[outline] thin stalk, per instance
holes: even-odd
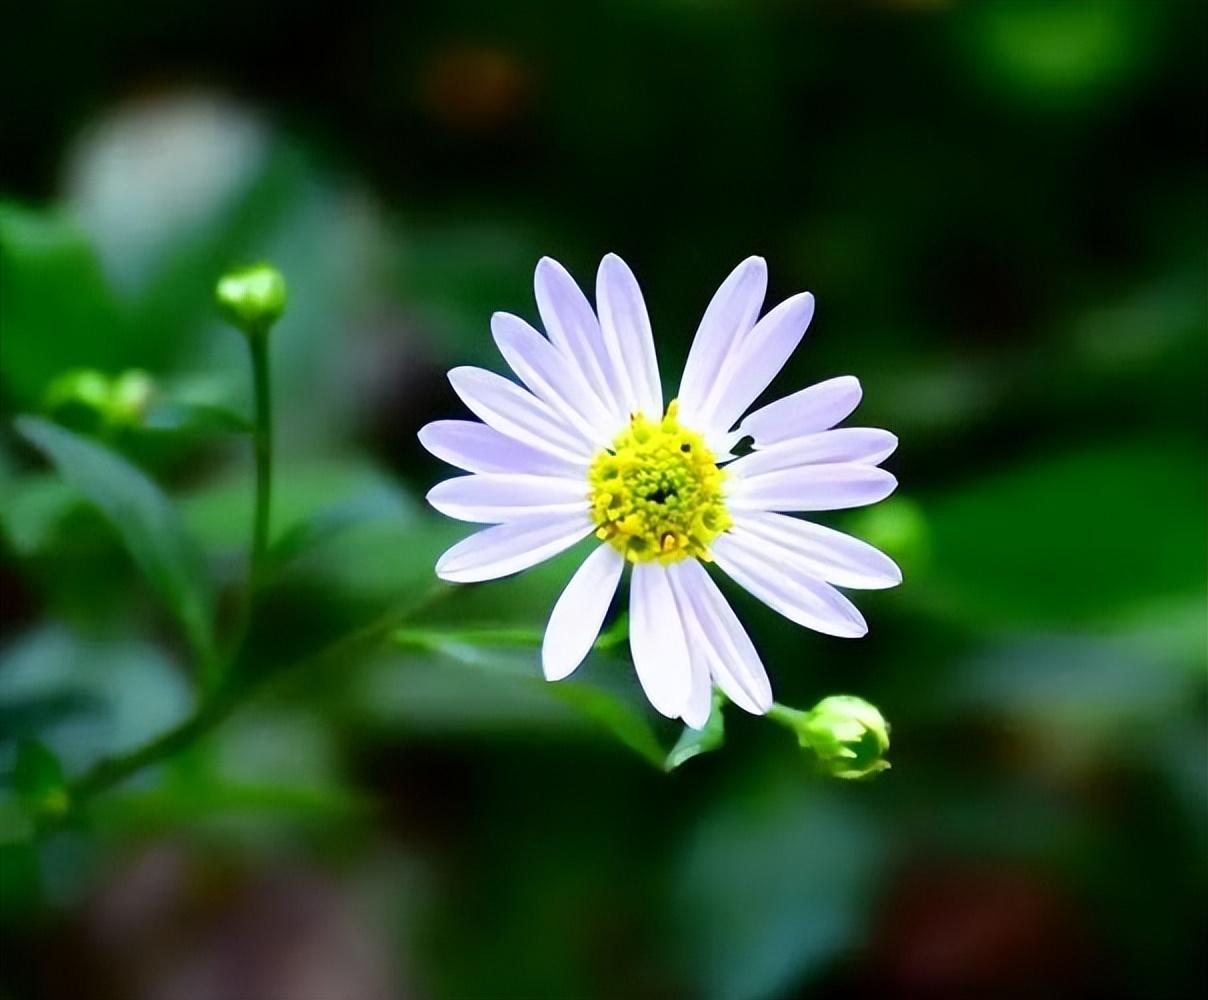
[[[350,632],[302,660],[287,664],[252,682],[238,683],[231,680],[213,692],[185,719],[174,727],[125,754],[100,761],[69,786],[69,803],[73,811],[86,800],[117,785],[133,775],[168,758],[181,750],[190,746],[213,730],[266,683],[284,676],[334,663],[344,665],[351,659],[389,639],[400,626],[414,619],[454,591],[448,587],[433,587],[416,602],[386,612],[377,619]]]
[[[254,410],[253,444],[255,463],[255,502],[249,574],[249,603],[254,600],[262,578],[269,539],[272,492],[273,424],[269,354],[269,338],[266,331],[247,336],[251,356],[253,380]]]

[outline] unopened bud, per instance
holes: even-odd
[[[823,699],[809,711],[800,711],[776,704],[768,715],[794,731],[801,745],[815,753],[821,765],[831,776],[843,779],[857,779],[871,776],[889,768],[889,762],[884,759],[890,745],[888,724],[877,708],[861,698],[847,695],[833,695]]]
[[[131,369],[113,378],[92,368],[66,371],[54,379],[46,391],[45,406],[56,418],[68,424],[94,430],[137,426],[141,423],[154,390],[154,384],[150,376],[142,370]]]
[[[228,272],[219,279],[215,291],[216,300],[226,320],[247,335],[258,335],[267,333],[284,312],[287,304],[286,284],[280,272],[270,265],[262,263]]]

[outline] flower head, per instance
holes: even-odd
[[[711,562],[755,596],[794,622],[831,635],[855,638],[868,630],[861,614],[835,587],[882,588],[901,582],[894,562],[864,542],[789,514],[856,507],[878,501],[894,490],[897,480],[878,465],[896,448],[896,438],[885,430],[834,427],[854,410],[862,393],[855,377],[834,378],[748,412],[799,343],[813,314],[813,296],[796,294],[759,318],[767,283],[766,262],[755,256],[739,265],[716,292],[701,321],[675,398],[665,407],[649,319],[636,279],[621,258],[610,254],[600,263],[594,309],[565,269],[546,257],[536,266],[536,302],[547,337],[516,316],[498,312],[491,322],[496,345],[524,387],[490,371],[459,367],[448,376],[456,392],[480,421],[441,420],[422,428],[419,439],[435,455],[470,474],[441,482],[427,495],[431,505],[451,517],[491,525],[452,547],[437,561],[436,574],[455,583],[494,579],[526,569],[593,535],[599,542],[565,587],[551,614],[541,656],[549,680],[565,678],[582,662],[596,639],[626,566],[630,566],[630,645],[639,681],[655,709],[699,729],[709,717],[713,684],[740,707],[761,715],[773,705],[770,683],[753,644],[704,565]],[[732,450],[749,438],[750,453],[736,458]]]
[[[276,268],[263,263],[228,272],[221,277],[215,286],[215,297],[219,307],[227,321],[247,335],[265,334],[286,310],[287,294],[284,278]]]
[[[891,764],[884,758],[890,747],[888,724],[876,706],[856,696],[832,695],[821,700],[810,710],[805,712],[777,705],[772,709],[773,717],[794,731],[801,746],[813,751],[824,769],[835,778],[858,779],[869,777],[889,768]]]

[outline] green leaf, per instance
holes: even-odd
[[[129,327],[107,286],[96,257],[85,235],[66,215],[36,211],[5,203],[0,206],[0,272],[4,276],[0,297],[0,327],[3,331],[4,347],[0,354],[0,380],[18,406],[34,406],[53,377],[68,367],[89,366],[112,372],[139,363]]]
[[[149,431],[204,436],[250,433],[252,427],[251,422],[244,416],[222,406],[176,401],[168,399],[154,404],[148,411],[143,420],[142,427]]]
[[[1208,483],[1202,454],[1195,448],[1163,440],[1144,440],[1050,456],[1012,467],[924,502],[928,567],[907,575],[900,599],[914,601],[964,627],[1035,629],[1075,625],[1117,628],[1124,619],[1137,619],[1173,602],[1199,601],[1202,610],[1205,588],[1203,553],[1208,545],[1208,524],[1202,506]],[[876,544],[876,532],[862,534]]]
[[[29,740],[22,743],[18,751],[13,771],[13,785],[32,815],[36,817],[54,817],[63,815],[66,811],[69,801],[62,764],[54,753],[38,740]]]
[[[0,753],[9,754],[19,740],[36,739],[44,742],[62,762],[68,774],[78,774],[102,757],[126,753],[181,721],[189,711],[190,695],[180,664],[168,658],[161,649],[146,642],[77,636],[62,625],[44,625],[9,642],[0,653]]]
[[[14,552],[22,556],[30,556],[42,549],[48,544],[59,524],[81,502],[78,492],[52,473],[36,473],[5,482],[0,497],[0,527]]]
[[[679,739],[666,757],[664,767],[666,771],[674,770],[696,756],[721,748],[724,744],[725,739],[723,709],[724,699],[720,692],[714,692],[712,710],[705,726],[698,730],[685,726]]]
[[[753,1000],[802,994],[802,987],[820,974],[837,958],[863,939],[885,857],[885,835],[874,817],[841,792],[805,783],[803,770],[782,759],[746,770],[730,790],[718,789],[685,844],[680,844],[671,876],[673,891],[669,915],[673,940],[686,974],[696,987],[691,994],[711,1000]]]
[[[63,479],[103,512],[144,574],[178,620],[192,648],[204,659],[211,654],[212,599],[200,552],[185,531],[171,502],[146,474],[109,449],[40,418],[25,416],[16,420],[17,431],[49,459]]]
[[[602,652],[619,642],[627,628],[623,619],[600,634],[592,657],[569,679],[551,684],[541,677],[538,652],[543,636],[542,629],[523,626],[409,626],[394,632],[394,643],[405,650],[439,655],[466,668],[454,674],[447,666],[435,666],[429,659],[394,668],[388,692],[376,687],[372,696],[377,711],[390,704],[401,704],[410,719],[443,726],[454,716],[462,727],[475,718],[488,727],[517,720],[529,728],[539,724],[563,725],[569,720],[561,706],[572,708],[574,716],[610,733],[614,738],[662,770],[667,762],[667,749],[651,725],[651,712],[627,664]]]

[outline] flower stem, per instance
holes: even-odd
[[[253,380],[254,411],[253,443],[255,462],[255,502],[252,545],[250,558],[248,602],[254,601],[261,581],[268,547],[272,493],[273,425],[269,353],[269,337],[265,334],[247,336],[251,356]]]
[[[346,665],[351,658],[374,648],[389,637],[402,625],[418,616],[452,592],[452,588],[441,587],[429,590],[419,600],[387,612],[380,617],[330,643],[311,655],[293,663],[284,665],[253,681],[241,682],[231,678],[205,698],[189,716],[172,728],[125,754],[102,760],[69,785],[69,808],[72,812],[88,799],[117,785],[135,774],[168,758],[207,735],[271,679],[330,664]]]
[[[775,702],[766,714],[767,718],[777,722],[796,732],[798,725],[803,722],[807,714],[806,712]]]

